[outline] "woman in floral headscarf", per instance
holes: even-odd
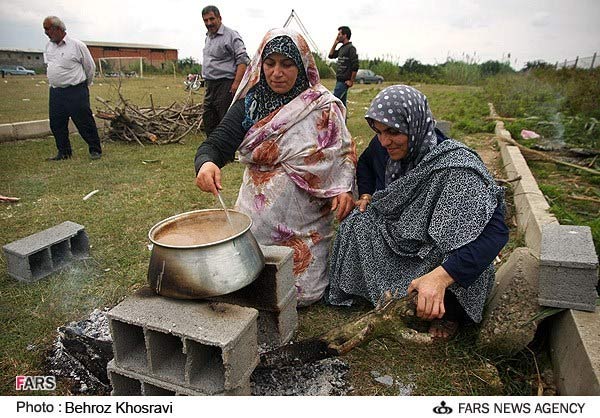
[[[234,98],[232,106],[218,127],[198,149],[195,160],[197,186],[202,190],[216,195],[221,188],[221,167],[233,159],[236,151],[246,168],[236,204],[237,209],[249,215],[253,221],[252,231],[260,244],[289,246],[294,250],[294,271],[299,305],[306,305],[321,299],[327,286],[326,267],[332,231],[333,211],[341,221],[354,206],[350,191],[353,185],[356,158],[350,135],[345,125],[345,107],[321,84],[314,60],[306,42],[302,36],[288,29],[274,29],[267,33],[248,67]]]
[[[386,187],[357,201],[358,209],[345,219],[340,226],[331,255],[329,302],[338,305],[350,305],[357,295],[374,303],[388,290],[397,291],[403,296],[414,291],[418,292],[417,315],[432,322],[430,333],[435,337],[447,338],[455,332],[461,320],[480,322],[485,300],[493,285],[494,275],[493,260],[508,240],[508,230],[503,219],[503,189],[497,186],[481,160],[474,151],[438,131],[425,96],[413,87],[397,85],[382,90],[372,102],[365,117],[377,136],[383,156],[373,147],[368,166],[375,167],[369,177],[383,179]]]

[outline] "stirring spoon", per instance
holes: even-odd
[[[227,208],[221,195],[220,192],[217,192],[217,195],[221,205],[223,208],[227,218],[227,220],[231,228],[233,229],[233,224]]]

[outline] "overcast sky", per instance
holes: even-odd
[[[519,70],[527,61],[542,60],[552,63],[600,53],[600,0],[341,0],[222,0],[211,3],[188,0],[1,0],[3,13],[0,19],[0,48],[43,49],[47,39],[42,30],[42,20],[47,15],[58,15],[66,23],[68,34],[82,40],[157,44],[179,49],[179,58],[192,57],[201,62],[206,29],[201,19],[201,8],[210,3],[220,8],[224,24],[238,31],[245,41],[249,54],[253,55],[264,33],[270,28],[283,26],[293,8],[321,53],[327,53],[340,25],[348,25],[353,30],[352,40],[362,58],[384,58],[402,63],[410,57],[429,64],[445,62],[447,56],[458,59],[475,57],[476,62],[505,59],[510,52],[512,66]],[[299,29],[295,21],[291,26]]]

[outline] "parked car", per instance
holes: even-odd
[[[383,82],[384,78],[380,75],[376,75],[373,71],[366,69],[359,69],[355,78],[355,83],[366,84],[375,83],[379,84]]]
[[[21,66],[4,66],[0,68],[0,72],[4,75],[35,75],[35,71],[27,69]]]

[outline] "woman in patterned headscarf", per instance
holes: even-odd
[[[260,244],[288,246],[294,250],[294,272],[299,305],[306,305],[321,299],[328,284],[326,270],[332,231],[333,211],[339,220],[343,219],[354,206],[350,191],[353,184],[356,158],[350,135],[345,125],[345,108],[320,82],[314,59],[304,38],[297,33],[287,29],[274,29],[267,33],[248,67],[234,98],[233,104],[221,123],[198,149],[195,161],[197,186],[202,190],[216,195],[221,188],[221,167],[233,159],[236,151],[246,168],[236,204],[237,209],[249,215],[253,221],[252,231]]]
[[[388,156],[372,156],[373,166],[386,160],[377,176],[385,178],[385,188],[357,203],[358,209],[342,222],[332,250],[329,301],[337,305],[350,305],[356,295],[375,303],[386,290],[397,291],[403,296],[414,291],[418,292],[417,315],[433,322],[430,331],[435,337],[447,337],[455,331],[462,316],[476,322],[480,321],[485,300],[493,285],[494,273],[493,260],[508,240],[508,231],[503,219],[503,189],[497,186],[477,154],[463,144],[445,137],[437,130],[425,96],[413,87],[398,85],[385,88],[373,100],[365,117]]]

